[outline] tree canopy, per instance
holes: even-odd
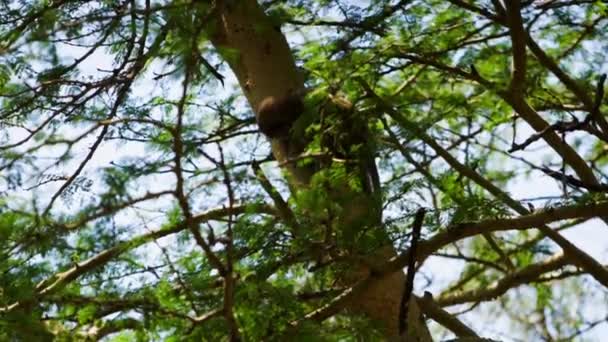
[[[604,95],[608,62],[608,4],[598,0],[501,1],[497,0],[214,0],[5,0],[0,3],[0,341],[133,341],[382,340],[400,335],[402,340],[478,339],[544,341],[594,340],[607,323],[608,275],[606,251],[608,211],[608,101]],[[287,103],[272,113],[271,131],[260,126],[264,104]]]

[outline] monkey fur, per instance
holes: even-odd
[[[304,109],[302,94],[295,92],[291,92],[286,95],[281,97],[269,96],[263,99],[259,105],[256,114],[256,119],[259,129],[262,133],[270,138],[278,138],[287,136],[292,125],[302,113]]]
[[[372,157],[365,156],[367,148],[360,149],[354,156],[350,151],[352,146],[361,144],[366,145],[368,138],[367,125],[365,121],[358,120],[353,117],[354,106],[344,97],[330,95],[328,108],[334,121],[335,128],[330,131],[337,132],[348,132],[348,134],[329,135],[322,138],[322,144],[331,151],[333,155],[342,158],[360,160],[360,174],[364,190],[369,193],[375,193],[379,191],[379,177]],[[284,139],[288,137],[293,124],[302,114],[304,110],[303,95],[307,91],[296,92],[292,91],[281,97],[269,96],[263,99],[258,106],[256,113],[256,119],[259,129],[263,134],[272,139]]]

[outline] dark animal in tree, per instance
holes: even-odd
[[[287,136],[292,125],[302,113],[304,109],[302,94],[290,92],[286,95],[281,97],[269,96],[261,101],[257,109],[256,118],[260,131],[270,138],[278,138]]]

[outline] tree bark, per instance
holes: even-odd
[[[275,27],[255,0],[226,1],[217,1],[212,25],[209,30],[210,39],[221,56],[225,59],[236,76],[247,99],[254,112],[258,110],[263,101],[271,97],[278,99],[294,93],[302,93],[304,89],[303,79],[299,74],[290,48],[279,27]],[[420,315],[409,319],[408,326],[418,337],[399,337],[398,320],[405,279],[404,271],[398,271],[371,285],[366,291],[347,306],[351,311],[363,313],[375,320],[382,322],[387,340],[430,341],[430,334]],[[288,137],[270,138],[273,153],[276,159],[287,171],[288,181],[293,190],[308,185],[313,173],[311,168],[301,167],[288,160],[302,153],[302,146],[292,143]],[[346,284],[351,284],[369,275],[369,268],[359,264],[352,267],[353,271],[347,272],[340,281]],[[371,264],[381,264],[396,255],[396,251],[385,234],[388,245],[370,259]],[[348,223],[369,214],[370,208],[361,210],[349,210],[351,216],[342,218]],[[412,300],[410,304],[410,312],[419,312],[416,301]],[[345,209],[353,205],[349,203],[341,203]],[[379,228],[382,223],[377,222]]]

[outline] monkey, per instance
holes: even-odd
[[[286,137],[292,125],[300,116],[304,111],[304,104],[303,97],[310,89],[305,89],[298,91],[294,91],[290,90],[287,94],[281,97],[272,96],[268,96],[263,99],[258,106],[256,113],[256,121],[261,132],[270,138]],[[329,102],[338,110],[343,112],[352,113],[354,105],[344,98],[330,95]]]
[[[325,118],[331,129],[324,129],[326,135],[322,137],[321,142],[322,146],[330,151],[331,154],[338,158],[348,160],[357,160],[356,165],[348,165],[347,169],[354,171],[360,179],[363,191],[368,194],[379,194],[380,190],[380,184],[379,177],[373,155],[370,149],[370,143],[367,119],[355,110],[354,104],[347,99],[344,95],[338,94],[329,94],[328,99],[323,110]],[[356,151],[352,147],[357,146]]]
[[[263,99],[258,106],[256,113],[256,120],[260,131],[269,138],[282,138],[287,136],[292,125],[304,111],[304,104],[301,92],[295,92],[291,91],[286,95],[281,97],[269,96]]]
[[[356,167],[361,178],[364,191],[370,194],[375,194],[379,192],[379,179],[373,156],[368,155],[367,148],[362,148],[353,156],[350,151],[353,145],[361,144],[366,145],[368,140],[367,123],[354,117],[354,105],[343,96],[330,95],[328,101],[324,105],[323,111],[328,111],[334,121],[332,125],[336,126],[334,133],[346,132],[346,134],[330,134],[322,138],[322,145],[329,150],[332,155],[344,159],[352,159],[360,161]],[[257,107],[256,120],[260,131],[270,139],[279,139],[287,142],[289,146],[295,146],[296,151],[301,142],[292,141],[296,137],[289,137],[294,122],[304,113],[304,105],[303,96],[310,90],[305,89],[300,91],[290,91],[282,97],[270,96],[265,97]]]

